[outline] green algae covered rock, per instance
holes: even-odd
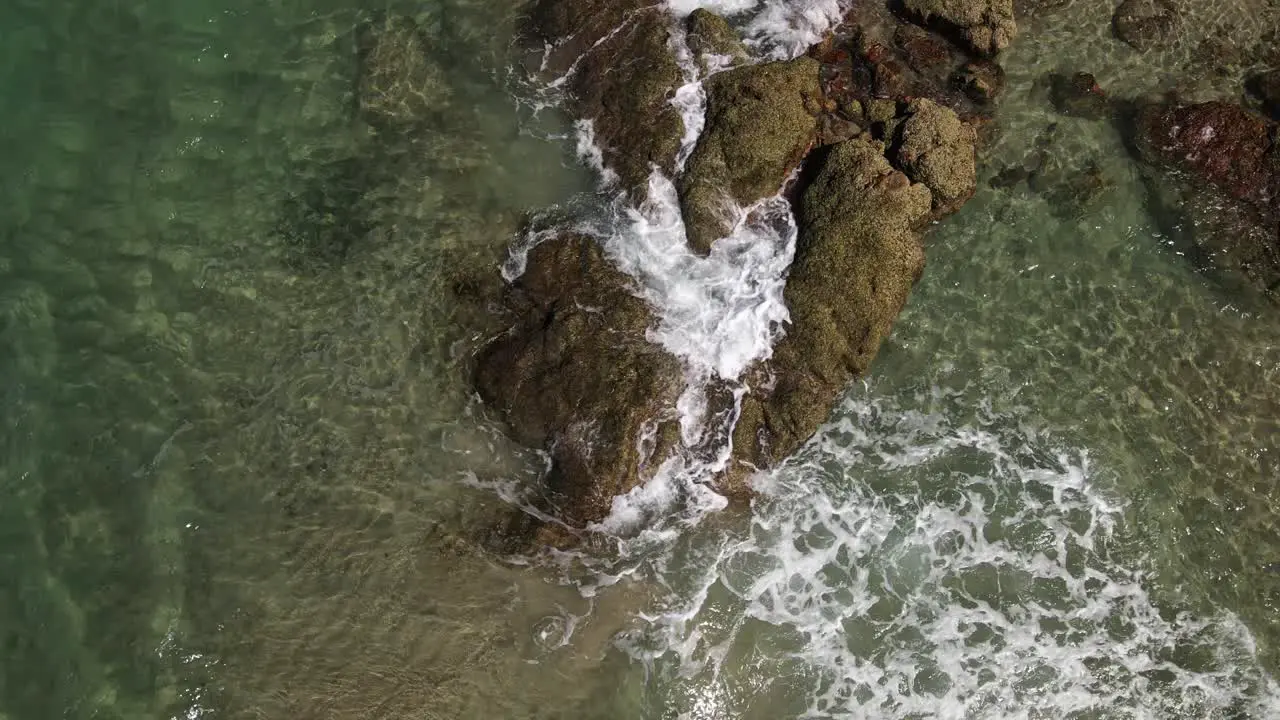
[[[613,497],[637,487],[669,454],[678,436],[667,428],[658,428],[654,445],[643,450],[637,442],[647,425],[673,407],[684,383],[680,361],[645,338],[654,317],[644,301],[630,293],[631,279],[613,267],[593,238],[565,234],[531,250],[526,272],[508,288],[503,304],[514,320],[514,327],[482,350],[475,369],[475,386],[486,403],[503,417],[517,442],[549,451],[553,464],[545,495],[546,509],[572,526],[580,527],[608,516]],[[540,544],[563,545],[567,537],[552,525],[535,530]]]
[[[1017,33],[1013,4],[1013,0],[904,0],[903,6],[909,15],[954,37],[972,51],[983,56],[992,56],[1009,46]]]
[[[685,22],[687,44],[692,52],[699,57],[705,71],[709,66],[705,56],[718,56],[728,59],[727,65],[738,65],[747,61],[749,56],[745,46],[738,35],[724,18],[703,8],[698,8],[689,15]]]
[[[959,119],[955,112],[930,100],[921,98],[911,101],[906,110],[907,117],[898,128],[900,139],[895,152],[895,160],[911,179],[928,187],[932,191],[934,210],[944,215],[955,211],[973,195],[976,185],[975,143],[976,134],[973,128]]]
[[[819,63],[808,56],[789,61],[765,63],[738,68],[714,75],[706,81],[707,103],[706,125],[678,186],[690,245],[695,251],[706,254],[713,243],[731,229],[722,211],[727,201],[743,206],[775,194],[815,141],[819,125],[815,115],[822,95],[819,80]]]
[[[431,58],[425,36],[412,19],[394,14],[388,14],[362,27],[358,35],[359,55],[359,71],[357,83],[357,103],[362,117],[373,126],[415,125],[450,103],[451,90],[445,73]]]
[[[804,191],[800,211],[801,230],[785,293],[792,321],[763,373],[774,375],[773,389],[746,396],[734,437],[736,467],[724,480],[728,489],[740,485],[743,472],[776,464],[800,447],[826,419],[846,384],[865,373],[924,268],[924,254],[919,232],[932,216],[931,190],[890,166],[879,143],[862,136],[833,146],[811,185]]]

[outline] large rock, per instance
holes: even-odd
[[[670,103],[676,89],[683,83],[683,74],[670,48],[673,19],[660,7],[644,7],[630,0],[611,2],[600,0],[544,0],[536,5],[530,16],[534,38],[551,47],[543,65],[554,74],[571,73],[568,83],[568,110],[574,118],[590,120],[606,166],[617,175],[623,188],[638,200],[642,195],[653,167],[671,174],[684,132],[680,111]]]
[[[639,442],[647,425],[668,414],[683,388],[683,372],[678,360],[645,339],[653,318],[645,302],[630,293],[631,279],[615,269],[592,238],[567,234],[541,244],[531,251],[525,273],[507,289],[504,305],[514,318],[514,327],[488,345],[478,357],[474,383],[484,401],[503,417],[517,442],[547,450],[553,462],[541,508],[571,526],[580,527],[608,516],[613,497],[631,490],[656,468],[678,441],[678,432],[671,423],[658,427],[652,447],[641,448]],[[539,542],[561,545],[567,537],[553,524],[540,528]]]
[[[1117,38],[1139,51],[1147,51],[1161,46],[1169,42],[1173,37],[1177,19],[1176,8],[1170,0],[1124,0],[1115,10],[1112,20],[1113,31]]]
[[[904,0],[903,7],[913,17],[954,37],[978,55],[991,56],[1008,47],[1016,36],[1017,31],[1012,0]]]
[[[863,136],[833,146],[811,185],[804,191],[800,211],[801,233],[785,292],[792,321],[752,393],[743,399],[741,416],[734,431],[735,467],[729,484],[739,483],[750,469],[771,467],[795,451],[826,421],[837,398],[851,380],[865,374],[925,266],[920,231],[932,215],[930,189],[891,167],[879,143]],[[772,373],[772,384],[762,382]]]
[[[417,124],[449,105],[451,92],[450,86],[443,70],[431,59],[426,38],[413,20],[403,16],[388,14],[363,26],[358,33],[359,67],[357,86],[357,103],[362,116],[373,125],[381,127]]]
[[[789,61],[751,65],[716,74],[706,81],[707,104],[706,125],[679,184],[682,205],[690,246],[701,254],[708,252],[713,242],[731,230],[723,209],[728,202],[743,206],[776,194],[815,141],[822,95],[819,79],[819,63],[808,56]]]
[[[931,191],[935,211],[940,214],[951,214],[974,195],[976,184],[975,146],[976,134],[973,128],[959,119],[955,112],[930,100],[921,98],[912,101],[907,107],[905,120],[900,123],[895,155],[897,163],[911,179],[928,187]]]
[[[1133,142],[1142,158],[1155,164],[1179,169],[1214,185],[1236,198],[1250,202],[1266,212],[1280,211],[1280,166],[1272,140],[1275,126],[1262,117],[1238,105],[1219,101],[1189,105],[1154,103],[1141,106],[1136,113]]]

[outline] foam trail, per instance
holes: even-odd
[[[1260,665],[1251,635],[1235,616],[1221,611],[1206,617],[1173,591],[1150,592],[1142,539],[1126,535],[1119,504],[1099,487],[1105,475],[1084,450],[1072,449],[1025,420],[1025,410],[991,414],[984,401],[953,391],[935,413],[877,400],[852,400],[796,462],[762,479],[749,537],[698,538],[704,552],[662,567],[664,576],[687,575],[660,612],[643,616],[646,625],[622,637],[618,644],[691,702],[704,702],[723,672],[790,678],[787,686],[743,686],[721,701],[725,708],[784,705],[797,710],[788,717],[1015,718],[1131,717],[1137,718],[1280,717],[1280,689]],[[748,670],[731,650],[745,640],[752,649]]]
[[[677,16],[684,16],[699,8],[704,8],[733,20],[739,27],[748,45],[756,48],[771,59],[788,59],[797,56],[822,39],[827,32],[838,23],[852,3],[846,0],[668,0],[667,5]]]
[[[696,377],[735,380],[752,363],[770,356],[772,344],[789,316],[783,298],[785,275],[794,253],[797,228],[785,198],[771,197],[749,208],[735,211],[739,219],[730,236],[717,242],[706,258],[698,256],[688,249],[675,186],[657,171],[650,178],[648,199],[638,208],[623,207],[621,228],[604,242],[607,251],[621,269],[639,281],[641,294],[656,310],[660,321],[651,338],[687,363]]]

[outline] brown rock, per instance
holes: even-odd
[[[659,428],[657,445],[643,453],[636,443],[644,428],[672,408],[684,385],[680,362],[646,339],[645,333],[654,320],[645,302],[630,293],[631,279],[613,267],[592,238],[567,234],[532,249],[526,271],[507,291],[504,304],[514,319],[514,327],[482,349],[473,380],[483,400],[505,420],[517,442],[548,450],[553,461],[543,502],[546,510],[575,528],[606,518],[613,498],[640,484],[672,450],[674,433]]]
[[[834,145],[802,199],[800,217],[802,228],[785,293],[792,320],[785,337],[778,343],[754,393],[744,398],[741,416],[734,431],[735,464],[724,484],[732,489],[752,469],[772,466],[798,449],[827,418],[836,399],[850,381],[865,373],[922,271],[924,259],[919,232],[931,215],[931,193],[923,184],[914,184],[887,162],[879,143],[860,138]],[[771,386],[762,380],[772,373]]]
[[[955,74],[954,80],[971,100],[981,105],[989,105],[994,103],[1005,87],[1005,72],[1001,66],[991,61],[980,60],[975,62],[968,63]]]
[[[1176,9],[1170,0],[1125,0],[1117,8],[1113,16],[1112,25],[1115,36],[1138,51],[1145,51],[1158,47],[1168,42],[1172,38],[1177,20]]]
[[[973,128],[960,120],[953,111],[926,99],[916,99],[907,106],[905,121],[900,125],[899,136],[894,157],[897,163],[913,181],[924,184],[931,190],[934,209],[938,214],[950,214],[966,202],[975,192],[976,182],[975,148],[976,134]]]
[[[544,64],[555,75],[572,72],[568,85],[568,110],[573,117],[590,120],[606,166],[617,174],[623,188],[635,198],[643,197],[651,170],[655,167],[671,173],[684,131],[679,111],[669,103],[684,77],[669,47],[673,20],[663,9],[645,5],[634,0],[540,0],[531,11],[528,32],[536,43],[552,46]]]
[[[1181,237],[1186,254],[1199,258],[1201,266],[1223,271],[1280,303],[1280,153],[1273,141],[1278,127],[1240,106],[1222,101],[1190,105],[1159,103],[1142,106],[1136,114],[1132,142],[1140,157],[1152,166],[1176,172],[1149,179],[1148,184],[1164,217],[1176,216],[1180,219],[1170,222],[1175,237]]]
[[[904,0],[903,7],[909,16],[954,37],[972,51],[983,56],[991,56],[1008,47],[1016,35],[1017,31],[1012,0]]]
[[[616,172],[624,188],[635,197],[642,197],[653,167],[671,173],[684,131],[680,112],[669,103],[683,75],[670,50],[670,18],[660,8],[634,13],[618,31],[590,49],[581,59],[570,82],[570,111],[577,117],[591,119],[606,166]]]
[[[1082,72],[1068,74],[1054,72],[1047,76],[1050,100],[1056,110],[1064,115],[1089,119],[1101,119],[1107,116],[1110,110],[1106,95],[1098,85],[1093,75]]]
[[[1276,156],[1272,142],[1273,127],[1263,118],[1235,104],[1216,101],[1196,105],[1150,104],[1138,109],[1134,141],[1142,158],[1154,164],[1178,168],[1214,185],[1234,197],[1248,201],[1269,212],[1279,210],[1276,204],[1280,188]]]
[[[815,141],[820,124],[814,114],[822,111],[817,61],[803,56],[790,61],[765,63],[738,68],[714,75],[705,82],[708,99],[706,125],[678,186],[690,245],[695,251],[706,254],[714,241],[730,231],[722,210],[726,199],[743,206],[777,193]]]

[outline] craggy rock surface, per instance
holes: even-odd
[[[1176,8],[1170,0],[1124,0],[1117,8],[1113,15],[1112,24],[1114,35],[1138,51],[1144,51],[1156,48],[1170,41],[1173,36],[1177,19]]]
[[[858,3],[835,30],[831,39],[812,48],[809,54],[822,62],[822,83],[826,98],[836,104],[846,118],[865,128],[869,122],[882,122],[881,112],[872,120],[867,112],[872,103],[894,102],[898,99],[927,98],[954,110],[966,121],[988,116],[1004,86],[1004,73],[998,64],[988,59],[979,58],[947,41],[942,35],[902,21],[882,5]]]
[[[934,209],[942,216],[958,209],[974,194],[976,185],[975,143],[976,133],[972,127],[960,121],[954,112],[927,99],[912,100],[906,109],[906,116],[899,126],[895,155],[897,163],[912,179],[925,185],[931,190]]]
[[[1187,243],[1200,251],[1202,263],[1238,276],[1274,300],[1280,300],[1280,175],[1280,152],[1275,144],[1277,125],[1240,106],[1222,101],[1188,105],[1167,102],[1142,105],[1136,110],[1131,141],[1140,158],[1156,168],[1174,171],[1173,185],[1181,188],[1181,200],[1169,201],[1168,196],[1179,192],[1156,188],[1166,215],[1175,207],[1180,232],[1191,236]],[[1182,185],[1178,177],[1191,180]]]
[[[851,380],[865,373],[924,268],[924,254],[919,231],[931,216],[931,192],[892,167],[883,154],[883,145],[869,138],[856,138],[832,147],[812,185],[805,191],[799,213],[803,228],[785,292],[792,322],[763,374],[773,373],[772,389],[747,396],[733,436],[738,473],[774,465],[799,448],[827,418],[836,399]]]
[[[1016,36],[1017,31],[1012,0],[904,0],[903,7],[910,16],[955,37],[976,53],[983,56],[991,56],[1008,47]]]
[[[706,254],[715,240],[727,234],[731,228],[721,214],[725,198],[743,206],[775,194],[814,142],[819,123],[815,115],[820,108],[819,63],[805,56],[790,61],[752,65],[719,73],[706,81],[707,104],[706,125],[679,184],[689,243],[694,250]]]
[[[644,301],[632,295],[630,278],[615,269],[592,238],[569,234],[540,244],[531,251],[526,272],[508,288],[503,304],[512,317],[515,326],[486,347],[476,363],[475,385],[486,404],[503,416],[516,440],[529,446],[547,448],[554,463],[542,509],[578,527],[608,516],[613,496],[632,490],[670,452],[673,433],[658,431],[657,444],[646,457],[637,446],[643,429],[673,406],[684,385],[680,362],[644,337],[654,318]],[[559,545],[555,526],[545,526],[540,540]]]
[[[687,17],[685,23],[688,48],[703,60],[703,70],[710,68],[706,60],[706,56],[719,56],[721,62],[731,66],[745,63],[749,58],[748,52],[741,40],[725,19],[703,8],[698,8]]]
[[[670,102],[677,87],[683,83],[683,75],[669,48],[673,19],[659,6],[648,7],[631,2],[545,0],[536,6],[531,16],[532,34],[543,42],[553,45],[546,63],[552,73],[572,72],[568,85],[568,109],[575,118],[590,120],[606,166],[616,173],[623,187],[636,199],[641,198],[653,166],[671,173],[684,131],[680,113]]]
[[[1141,157],[1148,162],[1181,170],[1211,183],[1235,198],[1247,201],[1266,212],[1280,211],[1280,170],[1273,141],[1274,124],[1238,105],[1216,101],[1193,105],[1180,105],[1169,103],[1146,104],[1138,109],[1133,130],[1134,144]]]
[[[411,19],[399,15],[389,14],[362,27],[358,33],[359,69],[356,94],[359,109],[365,120],[376,127],[411,125],[419,122],[449,105],[450,87],[443,70],[431,60],[425,37]]]

